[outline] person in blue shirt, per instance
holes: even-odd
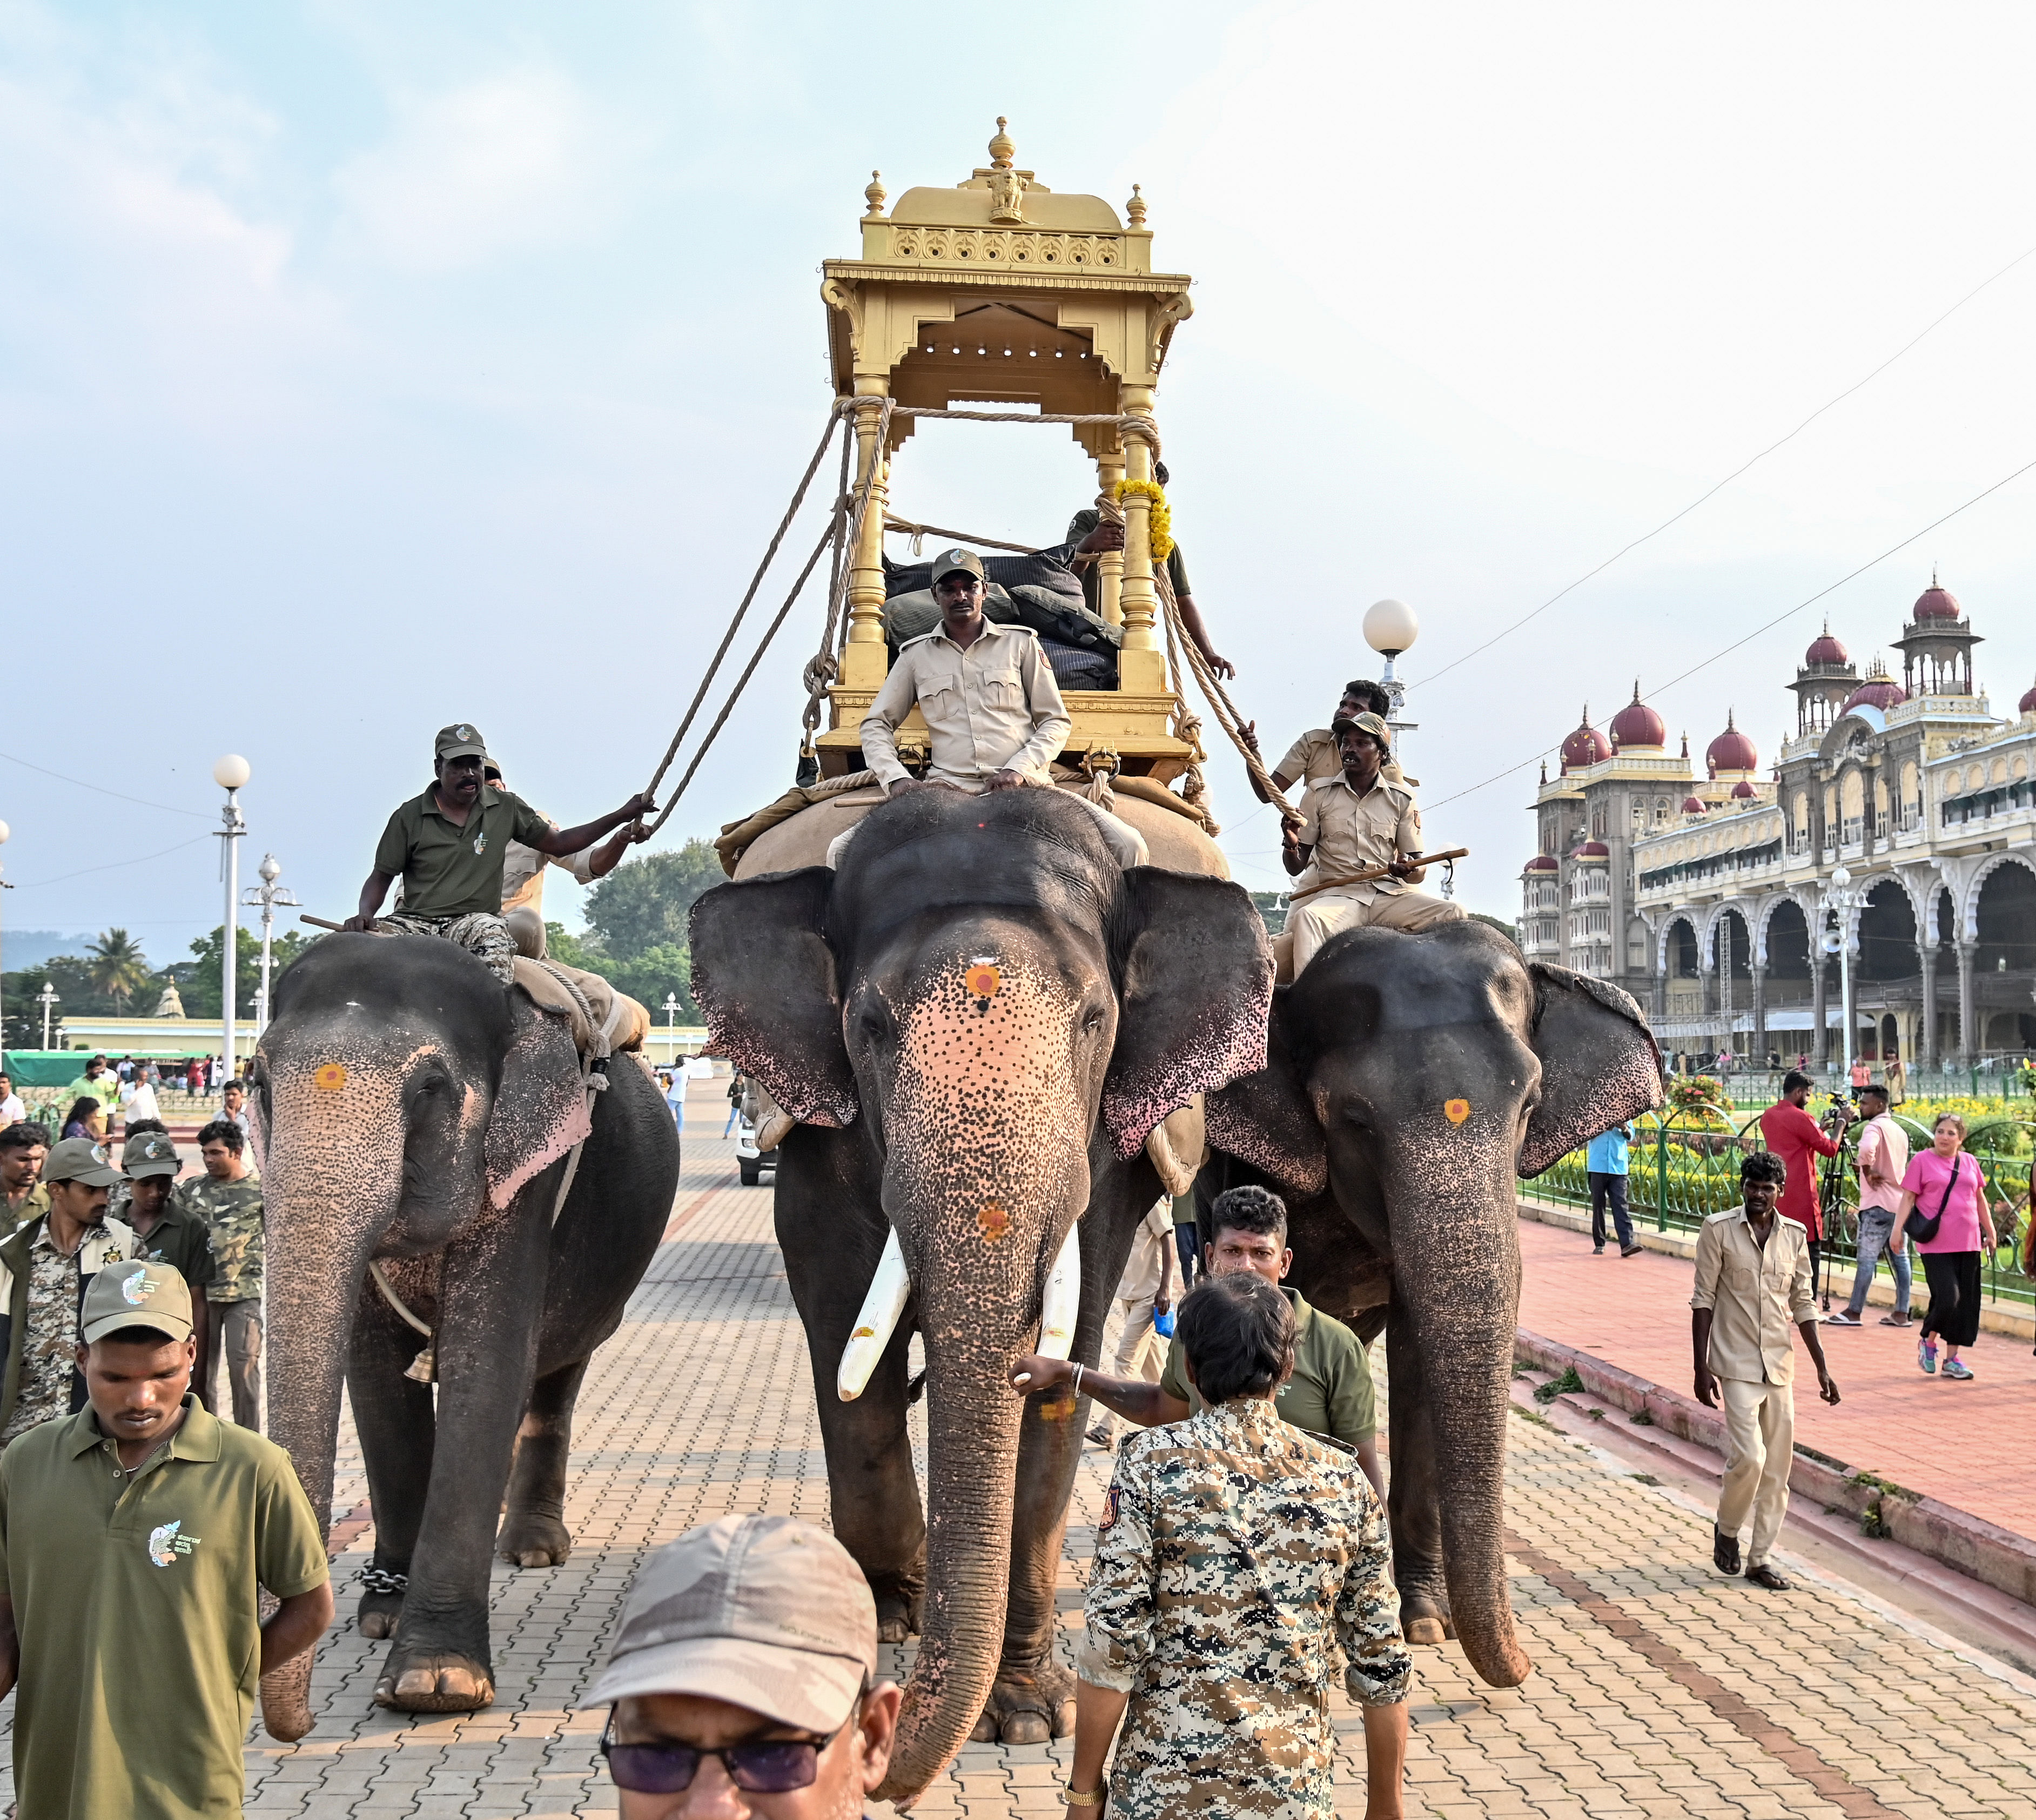
[[[1605,1211],[1609,1204],[1622,1257],[1631,1257],[1642,1249],[1634,1240],[1627,1204],[1627,1181],[1631,1125],[1623,1123],[1592,1138],[1587,1150],[1587,1169],[1592,1206],[1592,1232],[1594,1254],[1604,1252],[1606,1238]]]

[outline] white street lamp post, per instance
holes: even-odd
[[[262,926],[260,982],[257,1004],[256,1034],[258,1041],[270,1020],[273,922],[274,906],[298,907],[300,902],[287,887],[279,887],[275,882],[281,872],[280,864],[273,853],[266,853],[258,870],[262,885],[249,887],[241,901],[249,906],[260,906]]]
[[[1847,1083],[1851,1077],[1856,1037],[1847,931],[1848,918],[1852,902],[1852,873],[1842,865],[1835,869],[1831,876],[1827,901],[1838,916],[1838,929],[1825,936],[1826,952],[1836,952],[1841,968],[1841,1016],[1843,1030],[1843,1064]]]
[[[238,911],[237,842],[247,831],[237,799],[237,790],[247,784],[252,768],[243,757],[230,753],[217,760],[212,770],[216,782],[227,792],[222,812],[222,867],[225,882],[222,951],[222,1064],[227,1079],[232,1079],[235,1068]]]
[[[674,993],[668,993],[663,1008],[666,1012],[668,1027],[668,1061],[676,1067],[676,1042],[675,1024],[678,1001]]]
[[[1386,659],[1380,680],[1391,704],[1387,720],[1397,740],[1401,733],[1418,730],[1418,724],[1404,722],[1401,718],[1404,690],[1394,673],[1394,660],[1416,642],[1420,621],[1412,609],[1404,603],[1389,597],[1375,602],[1366,612],[1361,627],[1367,643]]]
[[[55,1005],[60,1002],[60,997],[47,982],[36,1002],[41,1005],[43,1012],[43,1047],[46,1051],[50,1048],[51,1033],[50,1027],[51,1012]]]

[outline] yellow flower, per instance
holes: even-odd
[[[1120,503],[1129,494],[1147,497],[1151,502],[1148,514],[1150,554],[1154,562],[1165,562],[1174,547],[1171,533],[1171,511],[1163,488],[1155,481],[1126,479],[1116,482],[1113,496]]]

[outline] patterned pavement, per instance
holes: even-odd
[[[1484,1689],[1452,1646],[1418,1649],[1407,1813],[1416,1816],[1667,1816],[1993,1817],[2036,1820],[2036,1682],[1825,1576],[1805,1572],[1793,1592],[1766,1596],[1710,1571],[1706,1513],[1605,1453],[1523,1416],[1514,1422],[1507,1512],[1514,1602],[1538,1672],[1518,1690]],[[314,1682],[319,1729],[293,1748],[254,1735],[248,1749],[251,1816],[567,1817],[615,1811],[594,1749],[601,1716],[570,1709],[604,1653],[628,1580],[647,1548],[723,1512],[764,1509],[826,1520],[828,1499],[802,1340],[771,1238],[769,1193],[736,1186],[721,1089],[698,1083],[689,1111],[686,1166],[669,1236],[622,1330],[598,1358],[582,1400],[567,1516],[577,1543],[570,1562],[549,1571],[496,1567],[493,1590],[498,1704],[475,1715],[420,1719],[377,1710],[368,1697],[383,1645],[358,1637],[350,1584],[371,1545],[358,1453],[348,1432],[337,1492],[341,1623],[321,1648]],[[914,1811],[929,1818],[1059,1814],[1067,1745],[971,1748]],[[1084,1460],[1060,1583],[1063,1621],[1071,1637],[1110,1456],[1092,1450]],[[1363,1811],[1362,1739],[1357,1714],[1337,1694],[1333,1712],[1348,1749],[1339,1771],[1338,1813]]]

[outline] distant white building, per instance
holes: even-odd
[[[1563,743],[1558,776],[1544,778],[1535,803],[1539,851],[1523,869],[1521,940],[1526,954],[1617,982],[1642,1000],[1666,1049],[1827,1059],[1843,1027],[1837,963],[1822,953],[1827,931],[1842,938],[1851,965],[1854,1052],[1875,1061],[1898,1055],[1925,1063],[2036,1049],[2036,688],[2020,697],[2015,720],[1996,718],[1973,679],[1974,632],[1956,599],[1932,581],[1892,646],[1903,656],[1900,683],[1876,659],[1863,677],[1829,626],[1809,647],[1793,683],[1797,726],[1765,778],[1753,740],[1732,722],[1709,745],[1701,778],[1687,756],[1669,756],[1661,718],[1635,695],[1603,733],[1585,721]],[[1853,882],[1835,893],[1831,875],[1842,866]]]

